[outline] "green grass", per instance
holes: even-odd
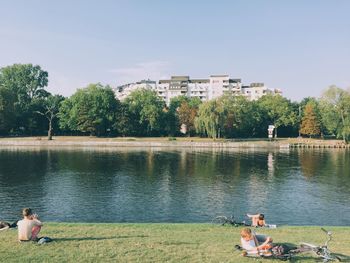
[[[50,236],[55,242],[39,245],[33,242],[21,243],[17,242],[17,231],[12,229],[0,232],[0,262],[265,262],[275,262],[275,260],[244,258],[240,252],[233,249],[234,245],[239,243],[240,238],[239,233],[241,229],[228,226],[219,226],[208,224],[84,224],[62,223],[48,223],[42,228],[41,236]],[[301,241],[319,244],[324,242],[324,235],[319,227],[281,227],[276,229],[259,229],[259,233],[268,234],[277,242],[297,244]],[[331,250],[344,255],[350,255],[350,227],[327,227],[334,232],[334,239],[330,244]],[[311,255],[305,255],[295,258],[293,262],[315,262]],[[349,262],[350,258],[344,257]]]

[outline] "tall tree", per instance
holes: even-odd
[[[173,136],[179,135],[180,128],[181,124],[179,122],[178,110],[182,103],[185,102],[189,103],[189,98],[185,96],[181,95],[183,96],[179,96],[171,98],[170,103],[168,108],[167,106],[166,114],[165,119],[166,117],[166,124],[165,128],[168,135]]]
[[[320,129],[320,123],[315,112],[313,103],[311,102],[310,102],[306,104],[304,111],[304,116],[302,119],[300,130],[300,134],[307,135],[311,137],[320,135],[321,130]]]
[[[13,128],[15,124],[15,110],[14,106],[15,98],[15,94],[10,90],[6,88],[0,86],[0,134],[6,135]]]
[[[256,128],[260,126],[260,115],[256,108],[256,104],[245,97],[241,96],[225,95],[219,98],[219,104],[222,109],[221,111],[225,113],[224,119],[223,136],[230,138],[235,137],[252,137],[257,135],[258,131]]]
[[[284,126],[293,125],[297,122],[297,115],[295,111],[293,111],[292,105],[290,101],[280,95],[273,95],[269,94],[260,98],[258,101],[259,106],[262,113],[265,117],[269,124],[273,124],[275,127],[275,136],[277,139],[277,131],[280,126]]]
[[[133,134],[141,136],[152,136],[164,134],[165,126],[164,122],[165,118],[165,102],[159,97],[155,91],[146,89],[139,89],[134,91],[125,99],[125,103],[128,105],[128,109],[132,123],[133,130]]]
[[[119,135],[125,136],[134,134],[133,133],[133,125],[132,127],[133,121],[131,117],[131,113],[129,112],[129,108],[127,104],[126,103],[122,101],[120,105],[120,107],[118,113],[117,112],[118,118],[116,119],[115,128],[115,129]]]
[[[320,99],[320,105],[322,117],[322,120],[329,133],[335,134],[338,138],[342,138],[347,143],[350,139],[350,93],[347,91],[335,86],[330,86],[322,95]]]
[[[118,109],[120,105],[119,101],[115,99],[114,93],[109,86],[105,86],[105,87],[98,83],[99,84],[89,84],[86,88],[77,90],[77,92],[67,99],[61,104],[60,110],[58,115],[60,120],[60,127],[63,129],[68,129],[88,133],[92,135],[102,136],[107,134],[115,126]]]
[[[177,111],[178,115],[179,122],[181,125],[185,125],[186,129],[186,133],[189,135],[193,134],[195,131],[195,126],[194,122],[197,114],[197,108],[193,107],[190,106],[188,102],[183,102]]]
[[[214,139],[221,137],[221,131],[223,130],[224,124],[225,113],[223,109],[219,103],[218,99],[212,100],[202,103],[199,107],[198,116],[195,120],[195,125],[197,133],[206,135]]]
[[[32,100],[35,98],[47,97],[49,94],[45,89],[48,83],[48,73],[40,68],[42,67],[37,65],[33,66],[32,64],[15,64],[10,66],[4,67],[0,69],[0,86],[1,86],[10,90],[14,93],[16,98],[14,104],[16,115],[16,123],[17,129],[29,129],[30,123],[33,118],[34,113],[31,107]]]
[[[43,116],[47,119],[48,123],[48,140],[52,140],[53,127],[53,123],[56,118],[57,118],[59,111],[60,106],[62,101],[64,101],[64,97],[60,95],[56,95],[52,96],[52,95],[45,98],[43,98],[37,99],[37,104],[39,104],[39,109],[35,111],[37,113]]]

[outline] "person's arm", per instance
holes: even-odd
[[[38,219],[37,218],[38,217],[33,218],[34,224],[34,225],[39,226],[43,226],[43,223]]]
[[[8,227],[10,226],[6,226],[2,228],[0,228],[0,231],[2,231],[10,228]]]
[[[257,247],[258,249],[262,249],[267,245],[272,242],[272,238],[271,237],[267,237],[265,241],[265,242],[258,246]]]

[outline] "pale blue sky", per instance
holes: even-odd
[[[253,82],[265,82],[269,88],[281,88],[284,96],[294,101],[309,96],[319,97],[324,89],[333,84],[346,88],[350,87],[350,0],[332,0],[254,1],[245,0],[239,1],[162,0],[126,1],[62,1],[30,1],[22,0],[0,1],[0,67],[16,63],[29,63],[38,64],[49,73],[49,91],[69,96],[77,89],[91,83],[99,82],[113,86],[147,78],[156,80],[174,75],[189,75],[193,78],[206,78],[213,74],[228,74],[233,78],[241,78],[244,85]]]

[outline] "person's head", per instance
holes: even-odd
[[[264,220],[264,214],[259,214],[259,220]]]
[[[30,217],[33,213],[32,214],[32,209],[30,208],[24,208],[22,211],[22,215],[25,217]]]
[[[248,241],[252,239],[253,235],[251,229],[247,228],[245,228],[241,230],[241,236],[244,240]]]

